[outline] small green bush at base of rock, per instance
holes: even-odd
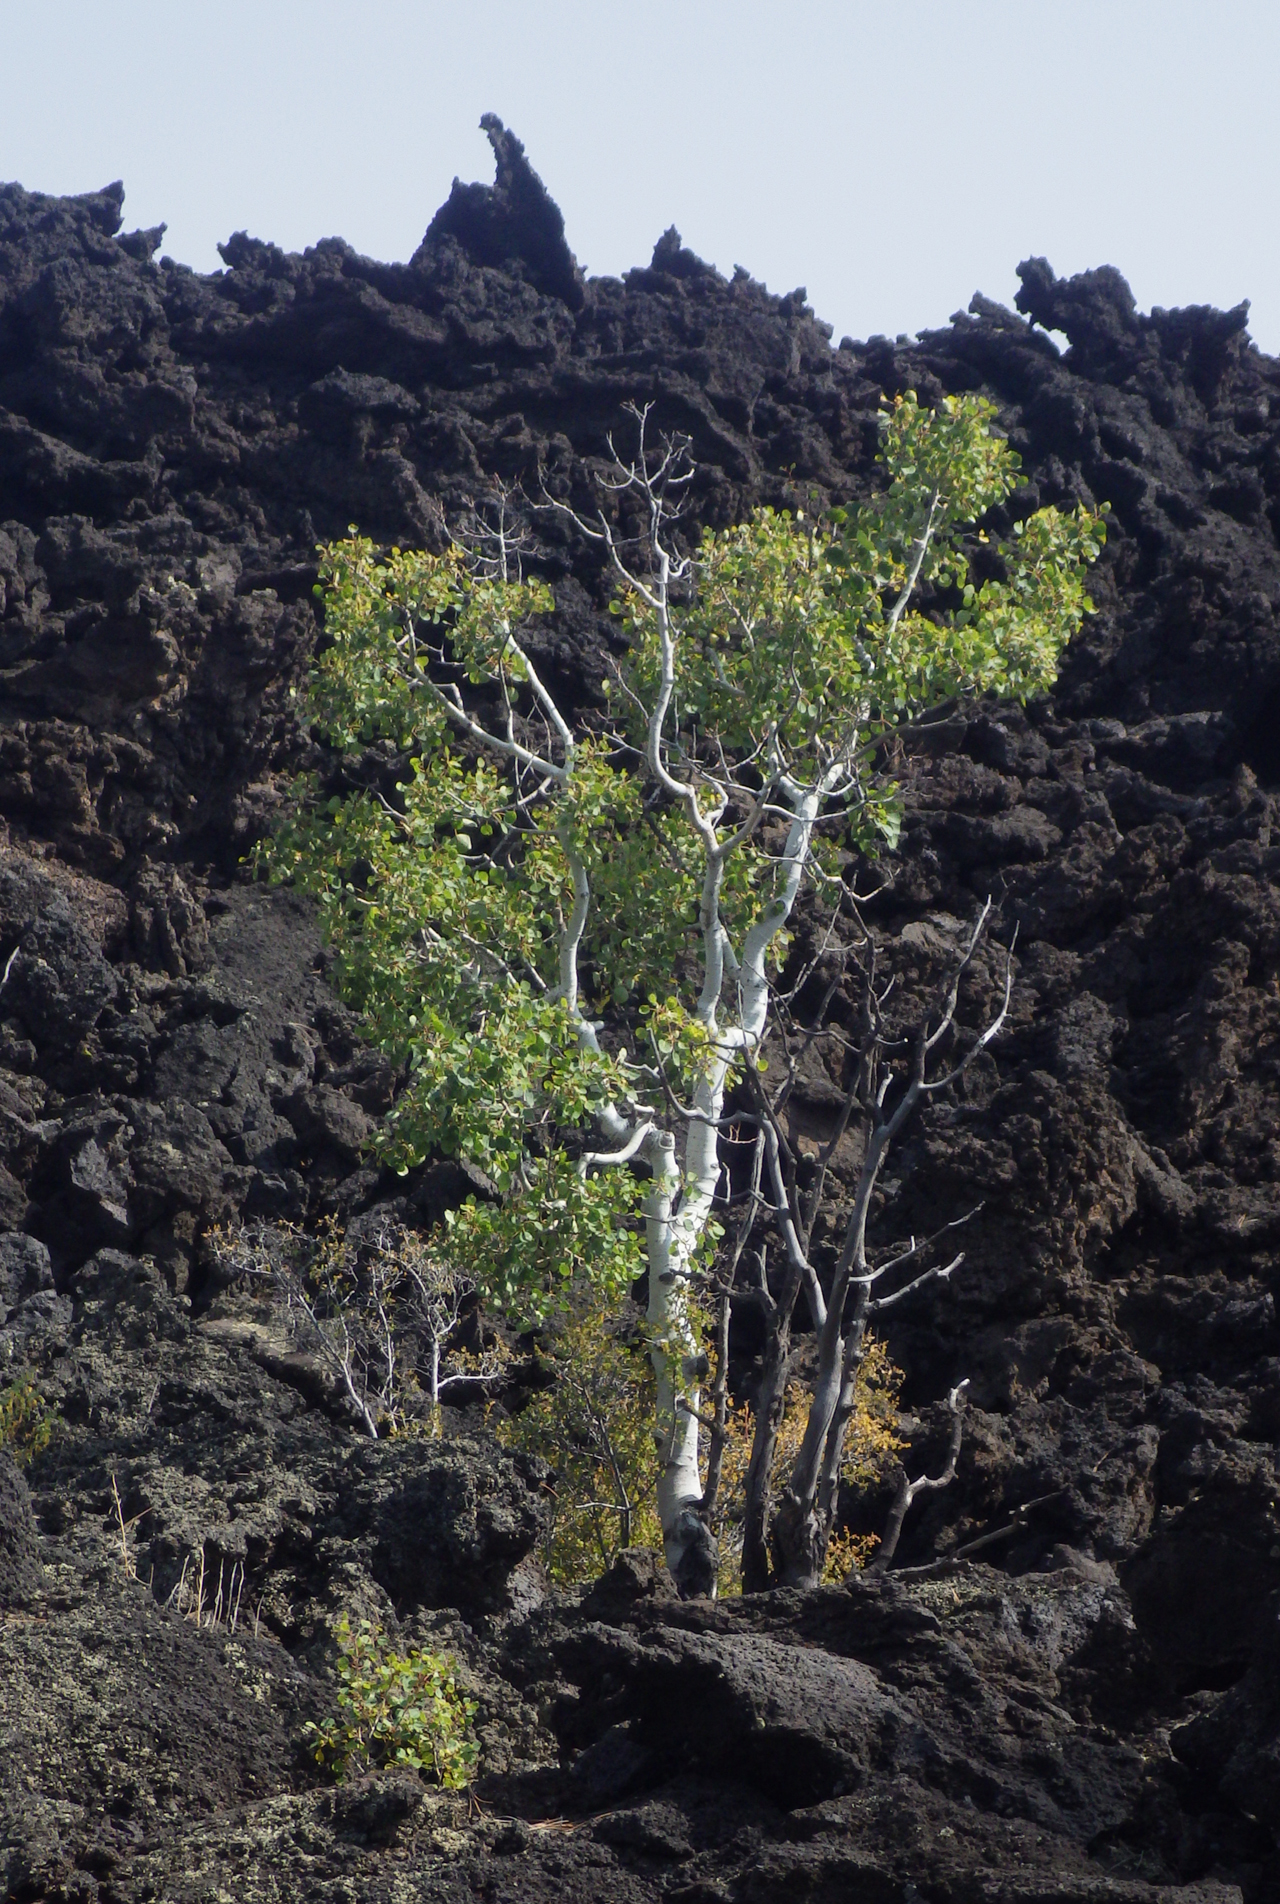
[[[469,1782],[479,1751],[468,1728],[477,1708],[459,1689],[451,1659],[415,1648],[402,1655],[389,1649],[380,1629],[365,1621],[354,1631],[344,1613],[334,1628],[340,1651],[336,1669],[340,1685],[337,1717],[304,1727],[314,1759],[340,1780],[349,1772],[396,1766],[423,1772],[447,1789],[461,1788]]]
[[[19,1375],[15,1381],[0,1389],[0,1446],[7,1446],[20,1467],[27,1467],[49,1445],[52,1429],[52,1418],[36,1388],[34,1374],[28,1370]]]

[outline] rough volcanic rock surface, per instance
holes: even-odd
[[[457,185],[407,265],[379,265],[331,239],[298,256],[238,233],[209,278],[157,257],[161,232],[121,233],[122,187],[63,201],[0,186],[0,1382],[33,1369],[58,1427],[26,1478],[0,1471],[0,1874],[15,1899],[668,1898],[690,1904],[857,1896],[892,1904],[1261,1904],[1278,1893],[1280,1266],[1280,836],[1280,366],[1249,345],[1243,311],[1140,312],[1113,269],[1060,282],[1042,260],[1023,265],[1018,313],[983,300],[914,344],[833,342],[804,300],[716,274],[669,233],[625,280],[585,279],[519,142],[494,120],[495,187]],[[316,645],[315,542],[355,524],[387,542],[429,542],[492,479],[545,478],[582,501],[625,402],[653,400],[657,424],[692,436],[700,520],[725,523],[756,503],[849,497],[869,482],[879,401],[902,389],[989,393],[1028,478],[1012,507],[1109,500],[1114,514],[1091,619],[1044,703],[959,709],[909,748],[904,843],[869,917],[908,996],[988,892],[1021,938],[1009,1031],[897,1153],[878,1220],[886,1236],[930,1229],[981,1199],[962,1278],[892,1331],[923,1461],[945,1432],[935,1399],[964,1374],[973,1394],[958,1483],[908,1523],[904,1562],[1007,1528],[968,1573],[716,1607],[678,1607],[640,1555],[587,1596],[541,1598],[531,1567],[540,1484],[467,1417],[439,1444],[362,1443],[318,1367],[296,1353],[268,1302],[220,1281],[207,1230],[235,1216],[354,1221],[378,1206],[426,1222],[460,1191],[448,1167],[384,1179],[361,1146],[399,1084],[326,985],[324,955],[304,906],[251,885],[241,863],[305,750],[290,695]],[[300,1753],[301,1725],[330,1700],[324,1623],[342,1606],[454,1651],[480,1703],[483,1812],[390,1775],[333,1793]],[[546,523],[538,529],[558,608],[539,659],[562,694],[594,695],[611,635],[598,562]],[[821,1132],[834,1087],[816,1067],[793,1102],[796,1136]]]
[[[20,1607],[37,1595],[40,1586],[41,1572],[37,1532],[32,1512],[29,1490],[9,1449],[0,1449],[0,1607]]]

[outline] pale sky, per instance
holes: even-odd
[[[1280,251],[1274,223],[1280,160],[1280,3],[1270,0],[830,0],[172,0],[0,0],[0,178],[53,194],[87,191],[124,177],[127,227],[169,223],[164,252],[203,271],[219,268],[215,245],[237,228],[295,250],[331,234],[382,260],[408,257],[455,176],[490,181],[493,162],[478,119],[492,109],[516,132],[565,216],[568,240],[589,273],[616,273],[645,262],[666,225],[727,274],[739,263],[779,293],[801,285],[837,335],[911,332],[941,324],[977,290],[1009,303],[1021,257],[1044,254],[1061,275],[1113,263],[1129,278],[1140,306],[1252,301],[1251,332],[1262,348],[1280,354]]]

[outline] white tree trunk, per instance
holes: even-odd
[[[657,1390],[656,1437],[659,1457],[658,1506],[667,1561],[673,1576],[678,1578],[691,1533],[686,1520],[701,1499],[702,1487],[698,1457],[696,1342],[688,1314],[687,1285],[678,1245],[680,1226],[671,1209],[680,1183],[671,1133],[656,1132],[649,1148],[654,1180],[645,1208],[649,1264],[648,1320]]]
[[[642,1152],[653,1171],[653,1187],[645,1203],[649,1277],[648,1317],[657,1390],[658,1504],[668,1566],[683,1594],[715,1593],[715,1548],[698,1512],[704,1492],[698,1446],[701,1377],[707,1370],[689,1307],[690,1274],[712,1213],[721,1172],[719,1133],[730,1066],[742,1051],[754,1059],[767,1025],[769,993],[765,968],[770,945],[791,915],[808,859],[821,793],[817,789],[796,791],[786,850],[782,888],[772,907],[747,933],[741,967],[735,959],[719,915],[718,897],[723,864],[709,865],[703,896],[704,984],[697,1014],[714,1041],[695,1088],[681,1174],[672,1133],[654,1129]],[[727,978],[737,989],[735,1023],[722,1031],[717,1015]]]

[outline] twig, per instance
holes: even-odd
[[[128,1532],[149,1510],[145,1509],[127,1522],[125,1521],[115,1473],[111,1474],[111,1482],[113,1501],[119,1532],[123,1568],[127,1579],[136,1579],[136,1564],[128,1543]]]

